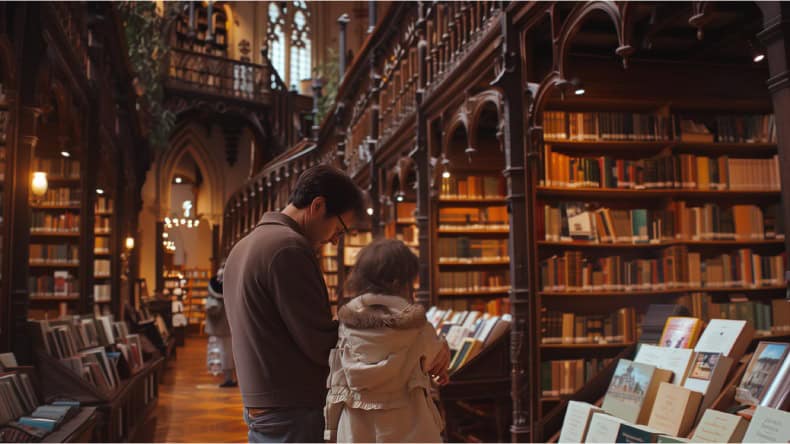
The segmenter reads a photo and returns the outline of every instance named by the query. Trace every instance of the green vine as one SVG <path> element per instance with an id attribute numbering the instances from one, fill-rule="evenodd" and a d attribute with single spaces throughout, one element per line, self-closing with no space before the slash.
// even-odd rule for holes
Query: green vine
<path id="1" fill-rule="evenodd" d="M 338 53 L 334 48 L 329 48 L 326 60 L 323 64 L 316 66 L 313 70 L 315 75 L 323 81 L 322 92 L 318 105 L 318 123 L 322 122 L 325 117 L 335 103 L 339 85 L 339 58 Z"/>
<path id="2" fill-rule="evenodd" d="M 164 95 L 162 63 L 169 50 L 166 33 L 166 24 L 177 16 L 179 2 L 163 2 L 163 10 L 159 11 L 155 1 L 122 1 L 115 4 L 123 23 L 130 61 L 135 75 L 135 86 L 150 123 L 148 138 L 150 145 L 156 150 L 163 151 L 168 145 L 171 132 L 175 124 L 176 115 L 164 107 Z"/>

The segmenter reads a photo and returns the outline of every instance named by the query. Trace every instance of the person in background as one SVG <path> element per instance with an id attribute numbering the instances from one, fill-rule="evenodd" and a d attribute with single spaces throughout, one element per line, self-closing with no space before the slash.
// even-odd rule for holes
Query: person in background
<path id="1" fill-rule="evenodd" d="M 323 442 L 323 419 L 329 351 L 337 342 L 337 323 L 333 321 L 326 287 L 317 257 L 318 249 L 325 243 L 334 242 L 352 226 L 365 207 L 361 191 L 345 173 L 328 165 L 318 165 L 300 174 L 287 205 L 281 212 L 266 212 L 252 231 L 234 245 L 227 258 L 224 279 L 225 304 L 231 331 L 239 381 L 250 442 Z"/>
<path id="2" fill-rule="evenodd" d="M 404 243 L 398 240 L 378 240 L 362 249 L 344 289 L 352 299 L 338 310 L 339 339 L 329 358 L 330 372 L 325 412 L 325 440 L 341 442 L 441 442 L 442 419 L 431 397 L 431 380 L 444 385 L 448 379 L 449 349 L 445 340 L 439 337 L 426 318 L 424 308 L 413 300 L 419 260 Z"/>
<path id="3" fill-rule="evenodd" d="M 216 276 L 212 277 L 209 282 L 208 291 L 209 295 L 205 303 L 207 316 L 206 317 L 205 331 L 208 335 L 217 337 L 219 340 L 221 360 L 221 367 L 225 380 L 218 387 L 225 388 L 235 387 L 238 385 L 234 378 L 235 367 L 230 329 L 225 308 L 223 293 L 223 274 L 224 268 L 221 267 Z"/>

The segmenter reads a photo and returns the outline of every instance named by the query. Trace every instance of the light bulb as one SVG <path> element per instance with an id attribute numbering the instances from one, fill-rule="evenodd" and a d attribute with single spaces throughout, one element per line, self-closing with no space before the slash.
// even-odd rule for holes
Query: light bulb
<path id="1" fill-rule="evenodd" d="M 97 188 L 96 191 L 97 194 L 102 195 L 104 194 L 104 190 L 100 188 Z"/>
<path id="2" fill-rule="evenodd" d="M 181 184 L 182 182 L 182 178 L 180 176 L 176 176 L 175 179 L 175 183 L 177 184 Z"/>
<path id="3" fill-rule="evenodd" d="M 163 232 L 162 234 L 162 238 L 165 239 L 166 239 L 170 236 L 169 235 L 167 232 Z"/>
<path id="4" fill-rule="evenodd" d="M 442 174 L 442 177 L 445 179 L 447 179 L 451 177 L 451 175 L 449 171 L 445 170 Z"/>
<path id="5" fill-rule="evenodd" d="M 367 214 L 370 216 L 372 216 L 374 212 L 374 211 L 372 207 L 368 207 L 367 210 Z"/>
<path id="6" fill-rule="evenodd" d="M 129 236 L 130 237 L 126 237 L 125 242 L 125 246 L 127 250 L 131 250 L 134 249 L 135 244 L 135 240 L 133 237 Z"/>
<path id="7" fill-rule="evenodd" d="M 763 53 L 756 53 L 753 58 L 754 63 L 758 63 L 763 60 L 764 60 L 765 56 Z"/>
<path id="8" fill-rule="evenodd" d="M 46 194 L 48 187 L 47 173 L 43 172 L 34 172 L 31 185 L 31 190 L 34 195 L 38 197 L 42 197 Z"/>
<path id="9" fill-rule="evenodd" d="M 578 96 L 580 95 L 584 95 L 586 92 L 586 90 L 582 87 L 578 87 L 574 90 L 574 94 Z"/>
<path id="10" fill-rule="evenodd" d="M 61 151 L 61 156 L 65 158 L 69 158 L 71 156 L 70 152 L 66 151 Z"/>

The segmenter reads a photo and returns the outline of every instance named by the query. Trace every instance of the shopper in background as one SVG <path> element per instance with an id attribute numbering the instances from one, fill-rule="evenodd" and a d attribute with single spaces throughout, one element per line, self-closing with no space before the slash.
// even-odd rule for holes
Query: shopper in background
<path id="1" fill-rule="evenodd" d="M 222 388 L 235 387 L 238 385 L 234 378 L 235 367 L 232 347 L 231 334 L 224 303 L 223 290 L 223 274 L 224 268 L 221 267 L 218 271 L 217 275 L 210 279 L 208 289 L 209 294 L 205 304 L 207 314 L 206 319 L 205 330 L 206 334 L 216 337 L 217 341 L 209 340 L 209 351 L 213 347 L 219 346 L 220 351 L 220 360 L 222 372 L 225 378 L 224 382 L 218 386 Z"/>
<path id="2" fill-rule="evenodd" d="M 413 300 L 415 283 L 418 273 L 419 260 L 404 243 L 398 240 L 378 240 L 362 249 L 358 255 L 356 264 L 345 286 L 345 290 L 352 299 L 338 310 L 339 340 L 330 355 L 329 391 L 325 408 L 326 428 L 324 439 L 340 442 L 441 442 L 442 419 L 431 397 L 431 378 L 441 385 L 448 381 L 449 348 L 426 319 L 424 308 Z"/>

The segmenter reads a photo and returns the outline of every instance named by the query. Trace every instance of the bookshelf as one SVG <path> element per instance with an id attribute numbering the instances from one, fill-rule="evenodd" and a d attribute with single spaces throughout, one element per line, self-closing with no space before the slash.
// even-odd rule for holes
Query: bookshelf
<path id="1" fill-rule="evenodd" d="M 186 269 L 181 271 L 186 282 L 183 288 L 184 295 L 183 300 L 183 304 L 188 323 L 188 328 L 192 331 L 202 331 L 201 327 L 205 320 L 205 298 L 208 297 L 208 286 L 211 275 L 208 269 L 198 268 Z"/>
<path id="2" fill-rule="evenodd" d="M 333 314 L 335 316 L 338 302 L 339 286 L 338 253 L 337 245 L 331 243 L 327 243 L 322 246 L 319 257 L 321 268 L 325 281 L 329 297 L 330 304 L 332 307 Z"/>
<path id="3" fill-rule="evenodd" d="M 194 52 L 219 56 L 227 57 L 228 43 L 227 16 L 221 7 L 214 7 L 211 15 L 213 42 L 207 41 L 209 21 L 208 14 L 209 11 L 205 4 L 197 3 L 194 6 L 195 25 L 194 32 L 194 36 L 190 36 L 189 21 L 189 14 L 181 14 L 176 21 L 175 40 L 178 47 Z"/>
<path id="4" fill-rule="evenodd" d="M 110 311 L 109 305 L 112 301 L 112 289 L 114 280 L 112 262 L 118 253 L 113 246 L 113 226 L 114 200 L 106 194 L 105 189 L 102 194 L 96 196 L 94 207 L 94 260 L 93 275 L 94 279 L 93 290 L 93 303 L 100 305 L 99 311 L 106 313 Z"/>
<path id="5" fill-rule="evenodd" d="M 46 173 L 49 186 L 46 193 L 40 198 L 31 197 L 31 215 L 28 283 L 31 305 L 29 316 L 35 318 L 53 317 L 78 310 L 81 302 L 81 248 L 83 237 L 80 232 L 82 212 L 82 195 L 79 160 L 65 157 L 35 157 L 33 161 L 33 170 Z"/>

